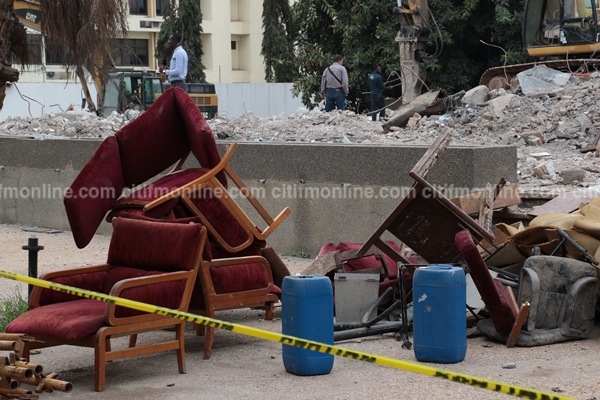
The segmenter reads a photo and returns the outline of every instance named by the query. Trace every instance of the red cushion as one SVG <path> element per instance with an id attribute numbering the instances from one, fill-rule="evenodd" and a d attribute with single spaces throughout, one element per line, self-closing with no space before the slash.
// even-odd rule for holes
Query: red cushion
<path id="1" fill-rule="evenodd" d="M 492 277 L 473 240 L 470 231 L 465 229 L 457 233 L 455 237 L 455 243 L 464 261 L 471 271 L 471 275 L 485 305 L 488 310 L 497 332 L 506 335 L 510 333 L 515 320 L 507 295 L 500 281 Z"/>
<path id="2" fill-rule="evenodd" d="M 125 185 L 124 180 L 117 141 L 115 137 L 111 136 L 104 140 L 73 182 L 65 194 L 64 201 L 66 212 L 75 242 L 78 248 L 84 248 L 90 242 L 109 208 L 120 195 Z"/>
<path id="3" fill-rule="evenodd" d="M 383 264 L 373 256 L 369 256 L 350 260 L 343 267 L 348 271 L 356 271 L 364 269 L 380 267 Z M 337 245 L 331 242 L 324 245 L 317 256 L 320 257 L 328 252 L 337 251 L 342 252 L 352 250 L 357 250 L 363 246 L 363 243 L 355 243 L 339 242 Z M 398 275 L 398 268 L 396 262 L 385 254 L 383 254 L 388 270 L 390 278 L 396 278 Z M 401 251 L 400 246 L 393 241 L 386 241 L 385 243 L 395 250 L 399 252 Z M 411 262 L 417 263 L 413 259 Z"/>
<path id="4" fill-rule="evenodd" d="M 191 198 L 193 203 L 229 246 L 234 247 L 241 245 L 249 239 L 249 235 L 231 213 L 223 204 L 218 195 L 213 193 L 212 189 L 208 188 L 203 191 L 202 196 L 195 196 Z"/>
<path id="5" fill-rule="evenodd" d="M 263 264 L 244 264 L 240 265 L 219 267 L 211 267 L 210 271 L 216 294 L 231 293 L 247 290 L 266 288 L 268 284 L 268 280 L 264 270 Z M 190 303 L 190 309 L 195 310 L 205 310 L 205 303 L 199 276 L 193 291 Z M 280 289 L 274 286 L 270 293 L 275 293 L 280 297 L 281 293 Z"/>
<path id="6" fill-rule="evenodd" d="M 95 333 L 104 325 L 104 312 L 107 305 L 101 301 L 86 299 L 81 299 L 72 301 L 48 305 L 30 310 L 21 315 L 11 322 L 5 329 L 7 333 L 24 333 L 33 337 L 41 335 L 45 335 L 70 340 L 75 340 L 80 339 Z"/>
<path id="7" fill-rule="evenodd" d="M 194 269 L 194 263 L 200 232 L 203 227 L 199 224 L 168 224 L 124 218 L 117 218 L 114 222 L 114 228 L 109 249 L 108 264 L 141 269 L 148 271 L 161 271 L 168 272 L 175 271 L 190 270 Z"/>
<path id="8" fill-rule="evenodd" d="M 108 294 L 108 292 L 104 290 L 107 271 L 101 271 L 93 273 L 80 274 L 62 277 L 52 279 L 52 282 L 66 285 L 82 289 Z M 40 300 L 40 305 L 43 306 L 49 304 L 53 304 L 67 301 L 71 301 L 81 299 L 81 297 L 49 289 L 42 289 Z"/>
<path id="9" fill-rule="evenodd" d="M 128 211 L 123 211 L 119 213 L 119 217 L 126 218 L 135 219 L 153 222 L 169 223 L 184 224 L 188 224 L 192 223 L 203 224 L 199 216 L 191 217 L 171 219 L 161 219 L 153 218 L 146 216 L 141 213 L 134 212 Z M 206 243 L 203 249 L 203 260 L 209 261 L 212 260 L 211 247 Z"/>
<path id="10" fill-rule="evenodd" d="M 198 108 L 188 94 L 180 88 L 171 88 L 161 95 L 150 108 L 115 134 L 118 141 L 123 169 L 123 175 L 127 186 L 132 187 L 144 182 L 164 171 L 191 151 L 203 167 L 211 168 L 218 164 L 220 157 L 213 134 Z M 222 171 L 219 178 L 223 184 L 227 184 Z"/>
<path id="11" fill-rule="evenodd" d="M 163 307 L 174 309 L 179 309 L 185 286 L 185 280 L 174 281 L 136 287 L 123 290 L 120 294 L 119 297 Z M 159 271 L 146 271 L 138 269 L 120 267 L 116 266 L 109 271 L 107 277 L 104 290 L 108 294 L 116 283 L 125 279 L 147 276 L 158 275 L 164 273 Z M 144 312 L 124 307 L 117 306 L 115 312 L 116 317 L 123 317 L 143 314 Z"/>
<path id="12" fill-rule="evenodd" d="M 217 294 L 238 292 L 246 290 L 258 289 L 267 287 L 268 283 L 267 277 L 264 271 L 264 265 L 256 263 L 218 267 L 211 267 L 210 271 L 214 286 Z"/>

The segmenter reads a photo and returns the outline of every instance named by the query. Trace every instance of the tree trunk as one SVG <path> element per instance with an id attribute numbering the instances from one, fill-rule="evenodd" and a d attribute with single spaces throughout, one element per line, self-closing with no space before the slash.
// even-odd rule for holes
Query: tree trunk
<path id="1" fill-rule="evenodd" d="M 7 82 L 14 82 L 18 81 L 19 77 L 19 71 L 13 68 L 8 65 L 4 65 L 4 63 L 0 61 L 0 110 L 2 110 L 4 101 L 6 94 Z"/>
<path id="2" fill-rule="evenodd" d="M 80 81 L 88 106 L 88 111 L 92 112 L 96 112 L 96 106 L 94 102 L 91 97 L 87 84 L 84 72 L 82 67 L 78 66 L 76 69 L 76 73 Z"/>

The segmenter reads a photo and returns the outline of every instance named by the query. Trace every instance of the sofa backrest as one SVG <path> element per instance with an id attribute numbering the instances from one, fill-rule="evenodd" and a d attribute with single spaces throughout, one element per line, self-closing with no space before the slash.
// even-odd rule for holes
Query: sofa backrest
<path id="1" fill-rule="evenodd" d="M 147 221 L 125 218 L 116 218 L 113 222 L 113 232 L 109 248 L 108 264 L 117 266 L 140 269 L 148 271 L 160 271 L 167 272 L 193 270 L 196 261 L 198 246 L 201 236 L 202 224 L 173 224 Z"/>

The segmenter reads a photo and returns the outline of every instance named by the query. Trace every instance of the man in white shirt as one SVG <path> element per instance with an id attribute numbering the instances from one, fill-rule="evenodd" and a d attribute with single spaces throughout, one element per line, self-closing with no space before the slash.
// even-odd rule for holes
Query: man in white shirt
<path id="1" fill-rule="evenodd" d="M 188 92 L 188 86 L 185 80 L 188 69 L 188 57 L 186 52 L 180 44 L 182 38 L 179 33 L 173 33 L 168 40 L 169 47 L 174 50 L 169 69 L 164 65 L 160 67 L 161 78 L 164 82 L 165 76 L 169 76 L 169 81 L 172 87 L 178 86 Z"/>

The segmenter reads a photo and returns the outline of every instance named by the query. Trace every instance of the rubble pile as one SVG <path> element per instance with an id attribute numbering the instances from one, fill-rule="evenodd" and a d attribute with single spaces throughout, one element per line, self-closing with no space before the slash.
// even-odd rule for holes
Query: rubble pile
<path id="1" fill-rule="evenodd" d="M 316 143 L 430 145 L 443 126 L 451 127 L 452 145 L 516 145 L 518 149 L 518 161 L 519 185 L 522 190 L 544 191 L 545 187 L 558 192 L 571 190 L 575 187 L 595 186 L 600 174 L 600 159 L 597 151 L 581 153 L 579 149 L 591 145 L 600 127 L 600 74 L 594 73 L 586 76 L 572 77 L 562 85 L 554 85 L 538 90 L 527 90 L 525 95 L 520 89 L 509 91 L 501 89 L 490 91 L 483 85 L 472 89 L 450 107 L 445 114 L 428 116 L 413 115 L 405 127 L 392 127 L 389 133 L 384 133 L 380 122 L 372 122 L 370 115 L 358 115 L 351 111 L 325 113 L 316 108 L 312 110 L 301 108 L 288 117 L 283 114 L 267 118 L 260 118 L 249 112 L 233 120 L 218 117 L 208 121 L 217 139 L 237 141 L 278 141 Z M 54 138 L 105 138 L 139 115 L 138 111 L 129 110 L 124 114 L 100 118 L 83 111 L 58 113 L 37 118 L 10 118 L 0 123 L 0 134 L 25 136 L 35 139 Z M 394 112 L 387 110 L 389 116 Z"/>

